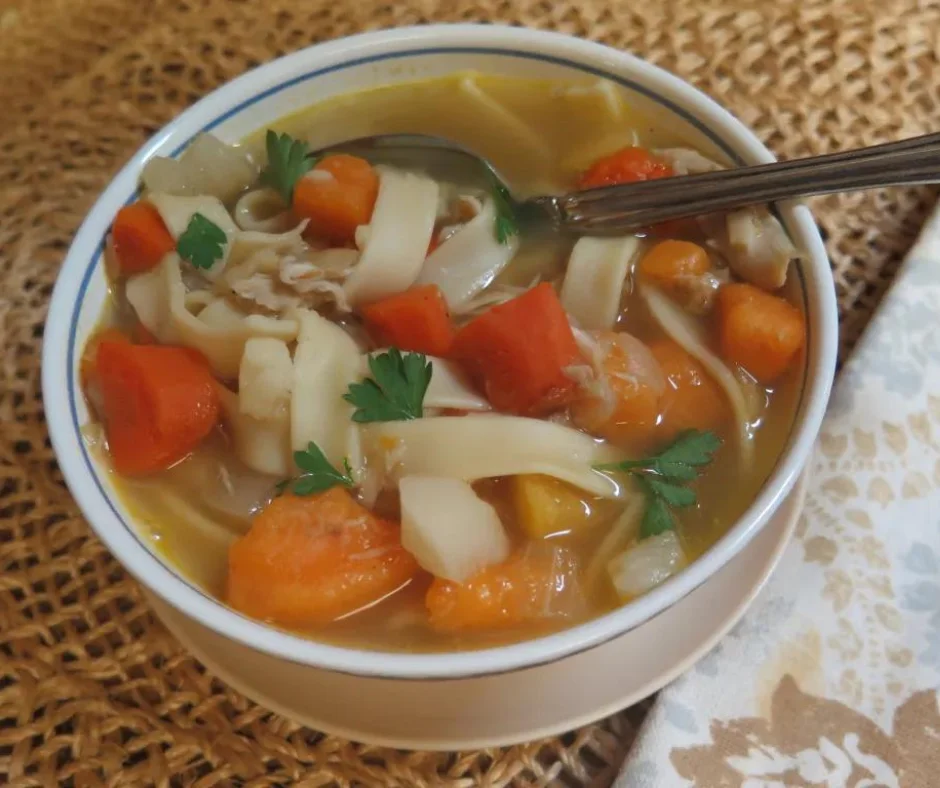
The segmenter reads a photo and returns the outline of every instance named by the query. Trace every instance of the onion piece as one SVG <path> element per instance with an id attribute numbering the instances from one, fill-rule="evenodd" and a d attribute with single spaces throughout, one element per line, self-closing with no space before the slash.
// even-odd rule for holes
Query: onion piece
<path id="1" fill-rule="evenodd" d="M 577 322 L 580 327 L 589 330 L 612 329 L 619 312 L 623 288 L 638 252 L 640 242 L 634 235 L 621 238 L 580 238 L 572 250 L 560 295 L 561 301 L 565 309 Z"/>
<path id="2" fill-rule="evenodd" d="M 492 407 L 488 400 L 477 392 L 461 369 L 454 363 L 438 357 L 426 356 L 426 360 L 432 365 L 432 376 L 423 401 L 424 408 L 456 409 L 470 411 L 490 411 Z M 360 373 L 363 378 L 369 376 L 368 357 L 387 352 L 387 348 L 373 351 L 362 358 Z"/>
<path id="3" fill-rule="evenodd" d="M 617 519 L 613 522 L 605 535 L 595 550 L 584 572 L 584 584 L 587 589 L 593 589 L 603 576 L 608 565 L 613 557 L 635 539 L 638 534 L 644 505 L 641 495 L 627 501 L 626 506 Z"/>
<path id="4" fill-rule="evenodd" d="M 680 571 L 688 562 L 675 531 L 670 530 L 643 540 L 610 561 L 608 565 L 608 571 L 618 595 L 623 601 L 628 601 L 649 591 Z"/>
<path id="5" fill-rule="evenodd" d="M 380 179 L 378 195 L 361 256 L 345 283 L 344 287 L 348 300 L 353 306 L 383 298 L 408 289 L 419 275 L 429 247 L 436 219 L 439 186 L 436 182 L 426 177 L 385 167 L 377 167 Z"/>
<path id="6" fill-rule="evenodd" d="M 451 477 L 467 481 L 498 476 L 540 473 L 555 477 L 601 497 L 616 498 L 623 494 L 624 488 L 614 479 L 594 470 L 592 465 L 623 460 L 623 452 L 594 440 L 584 433 L 548 421 L 495 414 L 472 414 L 460 417 L 437 417 L 363 425 L 362 433 L 369 457 L 381 458 L 392 476 L 431 475 Z"/>
<path id="7" fill-rule="evenodd" d="M 479 214 L 443 243 L 428 256 L 417 279 L 417 284 L 434 284 L 440 289 L 450 309 L 458 313 L 466 303 L 492 283 L 513 257 L 519 245 L 518 236 L 510 236 L 505 244 L 498 241 L 495 233 L 496 211 L 495 202 L 487 197 Z"/>
<path id="8" fill-rule="evenodd" d="M 647 284 L 641 284 L 639 291 L 654 318 L 666 334 L 697 360 L 724 390 L 731 405 L 737 431 L 741 461 L 747 466 L 753 453 L 753 446 L 750 433 L 750 423 L 757 417 L 760 407 L 758 393 L 753 383 L 746 383 L 734 374 L 728 366 L 709 348 L 701 325 L 685 313 L 661 291 Z"/>
<path id="9" fill-rule="evenodd" d="M 259 168 L 245 149 L 237 145 L 228 145 L 209 133 L 199 133 L 177 159 L 157 156 L 147 161 L 143 168 L 141 180 L 147 192 L 163 192 L 174 195 L 186 196 L 209 195 L 227 203 L 232 201 L 256 179 Z"/>
<path id="10" fill-rule="evenodd" d="M 428 476 L 408 476 L 401 479 L 399 486 L 401 505 L 401 543 L 417 560 L 420 566 L 437 577 L 461 583 L 483 567 L 506 560 L 510 551 L 510 543 L 494 507 L 479 498 L 468 483 L 457 479 Z"/>
<path id="11" fill-rule="evenodd" d="M 686 175 L 718 171 L 724 169 L 724 166 L 691 148 L 670 148 L 654 150 L 654 154 L 668 162 L 676 175 Z"/>

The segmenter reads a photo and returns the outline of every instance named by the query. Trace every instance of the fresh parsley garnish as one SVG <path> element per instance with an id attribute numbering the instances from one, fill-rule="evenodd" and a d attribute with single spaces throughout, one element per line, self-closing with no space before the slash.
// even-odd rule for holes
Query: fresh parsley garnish
<path id="1" fill-rule="evenodd" d="M 411 352 L 404 354 L 394 347 L 384 353 L 370 356 L 368 362 L 371 377 L 350 385 L 344 399 L 356 407 L 352 420 L 359 423 L 406 420 L 421 418 L 423 411 L 423 401 L 434 370 L 424 354 Z"/>
<path id="2" fill-rule="evenodd" d="M 266 134 L 266 141 L 267 164 L 261 174 L 261 182 L 276 190 L 289 205 L 292 201 L 294 188 L 298 180 L 311 170 L 318 158 L 310 155 L 307 143 L 293 138 L 285 133 L 279 134 L 269 129 Z"/>
<path id="3" fill-rule="evenodd" d="M 492 196 L 496 213 L 495 226 L 495 237 L 500 244 L 507 245 L 511 237 L 519 234 L 519 228 L 509 191 L 493 172 L 489 172 Z"/>
<path id="4" fill-rule="evenodd" d="M 186 229 L 179 237 L 176 248 L 180 257 L 188 261 L 198 269 L 209 269 L 219 259 L 223 256 L 223 248 L 227 241 L 227 236 L 221 228 L 198 212 L 192 215 Z"/>
<path id="5" fill-rule="evenodd" d="M 646 497 L 646 507 L 640 531 L 640 538 L 646 538 L 676 528 L 672 509 L 689 507 L 697 502 L 696 493 L 685 484 L 696 479 L 701 469 L 712 461 L 713 455 L 721 445 L 721 441 L 715 433 L 708 431 L 689 430 L 680 433 L 670 445 L 657 454 L 647 458 L 594 466 L 596 470 L 629 473 L 636 478 Z"/>
<path id="6" fill-rule="evenodd" d="M 347 459 L 343 461 L 345 474 L 341 472 L 333 466 L 314 442 L 309 442 L 306 451 L 295 451 L 293 455 L 294 461 L 302 473 L 292 478 L 280 482 L 277 486 L 278 493 L 282 493 L 289 488 L 294 495 L 305 496 L 325 491 L 335 486 L 353 487 L 354 483 L 350 466 Z"/>

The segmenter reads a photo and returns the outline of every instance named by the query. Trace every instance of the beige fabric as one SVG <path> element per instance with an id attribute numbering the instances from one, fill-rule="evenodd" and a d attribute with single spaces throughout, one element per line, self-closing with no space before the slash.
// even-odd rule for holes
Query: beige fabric
<path id="1" fill-rule="evenodd" d="M 200 95 L 249 67 L 315 41 L 377 27 L 435 21 L 503 21 L 561 30 L 627 48 L 688 78 L 739 114 L 779 155 L 801 155 L 936 130 L 940 6 L 919 0 L 777 0 L 773 3 L 721 0 L 634 2 L 627 0 L 367 0 L 287 2 L 280 0 L 0 0 L 0 542 L 0 782 L 16 786 L 251 785 L 543 786 L 554 782 L 607 784 L 614 776 L 641 710 L 634 709 L 566 736 L 518 747 L 451 755 L 404 753 L 362 746 L 307 731 L 259 708 L 206 673 L 153 618 L 135 586 L 87 529 L 61 482 L 43 424 L 39 375 L 41 329 L 54 277 L 75 228 L 109 178 L 145 138 Z M 843 353 L 854 343 L 927 211 L 929 190 L 902 190 L 818 199 L 813 206 L 829 237 L 843 320 Z"/>

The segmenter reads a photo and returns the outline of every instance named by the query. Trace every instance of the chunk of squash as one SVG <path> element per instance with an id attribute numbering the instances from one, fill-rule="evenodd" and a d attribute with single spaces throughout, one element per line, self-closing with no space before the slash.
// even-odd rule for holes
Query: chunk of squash
<path id="1" fill-rule="evenodd" d="M 576 532 L 593 523 L 594 515 L 590 504 L 578 489 L 558 479 L 543 474 L 524 474 L 512 477 L 512 495 L 519 523 L 529 537 L 537 539 L 569 531 Z"/>

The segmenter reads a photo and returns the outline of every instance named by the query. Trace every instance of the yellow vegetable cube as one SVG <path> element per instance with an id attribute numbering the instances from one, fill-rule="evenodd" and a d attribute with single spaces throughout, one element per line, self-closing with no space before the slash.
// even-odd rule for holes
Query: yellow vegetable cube
<path id="1" fill-rule="evenodd" d="M 525 474 L 512 477 L 512 493 L 517 517 L 526 534 L 533 538 L 543 538 L 557 533 L 576 532 L 595 520 L 592 510 L 592 502 L 584 497 L 584 493 L 576 488 L 553 477 L 537 474 Z"/>

